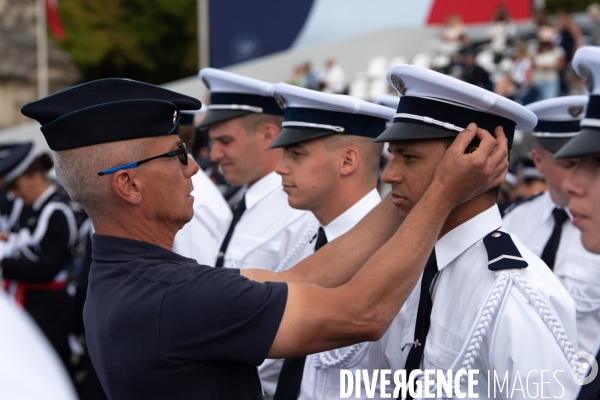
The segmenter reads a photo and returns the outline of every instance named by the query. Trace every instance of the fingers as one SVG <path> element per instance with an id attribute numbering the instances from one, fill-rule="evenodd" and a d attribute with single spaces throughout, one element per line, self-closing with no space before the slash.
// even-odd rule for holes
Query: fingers
<path id="1" fill-rule="evenodd" d="M 452 144 L 451 149 L 455 150 L 459 154 L 464 154 L 469 145 L 476 136 L 478 129 L 476 123 L 470 123 L 466 129 L 459 133 Z"/>
<path id="2" fill-rule="evenodd" d="M 497 143 L 496 139 L 486 130 L 482 129 L 478 129 L 478 133 L 477 137 L 480 141 L 478 148 L 479 152 L 487 158 L 493 152 L 496 147 Z"/>
<path id="3" fill-rule="evenodd" d="M 497 164 L 505 160 L 508 164 L 508 141 L 502 127 L 498 126 L 494 131 L 496 138 L 496 146 L 490 156 L 490 162 Z"/>

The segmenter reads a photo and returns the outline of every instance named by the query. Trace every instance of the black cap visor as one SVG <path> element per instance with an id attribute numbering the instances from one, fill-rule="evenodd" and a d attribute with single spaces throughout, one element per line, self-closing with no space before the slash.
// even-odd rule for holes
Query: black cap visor
<path id="1" fill-rule="evenodd" d="M 562 138 L 537 137 L 534 136 L 535 138 L 540 144 L 543 148 L 551 152 L 551 153 L 555 153 L 559 151 L 572 137 Z"/>
<path id="2" fill-rule="evenodd" d="M 214 124 L 253 113 L 253 112 L 246 110 L 227 110 L 229 109 L 221 110 L 211 110 L 209 109 L 206 114 L 204 118 L 199 125 L 197 129 L 204 129 L 209 127 Z"/>
<path id="3" fill-rule="evenodd" d="M 275 139 L 270 145 L 271 149 L 287 146 L 298 143 L 335 134 L 338 133 L 330 130 L 309 129 L 283 128 Z"/>
<path id="4" fill-rule="evenodd" d="M 598 154 L 600 154 L 600 129 L 583 128 L 578 135 L 573 138 L 566 144 L 555 154 L 554 158 L 557 159 L 576 158 Z"/>
<path id="5" fill-rule="evenodd" d="M 420 140 L 442 138 L 456 137 L 459 133 L 458 131 L 452 131 L 445 129 L 423 124 L 404 122 L 395 122 L 390 126 L 380 135 L 374 140 L 375 143 L 395 141 L 406 140 Z"/>

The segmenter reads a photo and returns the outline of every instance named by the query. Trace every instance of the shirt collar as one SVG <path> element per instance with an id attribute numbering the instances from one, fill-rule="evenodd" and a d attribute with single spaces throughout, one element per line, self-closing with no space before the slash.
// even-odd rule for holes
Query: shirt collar
<path id="1" fill-rule="evenodd" d="M 327 225 L 328 226 L 323 227 L 328 241 L 329 242 L 337 238 L 347 232 L 353 227 L 373 209 L 381 201 L 381 197 L 376 189 L 373 189 L 366 195 L 351 207 Z"/>
<path id="2" fill-rule="evenodd" d="M 435 248 L 437 264 L 440 271 L 448 265 L 469 248 L 494 230 L 499 229 L 502 225 L 502 219 L 497 204 L 484 211 L 450 231 L 437 241 Z"/>
<path id="3" fill-rule="evenodd" d="M 158 260 L 170 262 L 188 262 L 188 259 L 161 247 L 150 243 L 124 238 L 113 236 L 107 236 L 94 233 L 92 236 L 92 259 L 100 261 L 106 261 L 110 262 L 135 260 L 144 259 Z"/>
<path id="4" fill-rule="evenodd" d="M 42 206 L 48 199 L 51 196 L 56 192 L 56 188 L 54 185 L 50 185 L 35 201 L 32 205 L 32 207 L 34 211 L 38 211 Z"/>
<path id="5" fill-rule="evenodd" d="M 257 181 L 246 190 L 245 197 L 246 209 L 249 210 L 264 198 L 272 192 L 278 188 L 282 191 L 282 179 L 279 175 L 274 172 L 272 172 Z"/>
<path id="6" fill-rule="evenodd" d="M 541 196 L 543 205 L 542 206 L 542 222 L 549 220 L 554 224 L 554 220 L 553 213 L 554 208 L 565 208 L 557 205 L 552 201 L 549 191 L 545 191 Z M 571 220 L 572 216 L 568 209 L 564 209 Z"/>

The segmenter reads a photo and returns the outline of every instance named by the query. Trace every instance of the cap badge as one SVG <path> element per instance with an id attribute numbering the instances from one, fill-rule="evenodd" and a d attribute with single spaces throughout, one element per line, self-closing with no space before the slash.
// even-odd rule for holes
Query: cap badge
<path id="1" fill-rule="evenodd" d="M 575 118 L 579 117 L 583 112 L 584 110 L 584 106 L 579 104 L 577 105 L 573 105 L 569 106 L 568 111 L 571 116 Z"/>
<path id="2" fill-rule="evenodd" d="M 579 68 L 579 75 L 581 76 L 582 80 L 586 87 L 589 92 L 592 93 L 594 88 L 593 75 L 592 75 L 590 70 L 589 69 L 584 63 L 580 63 Z"/>
<path id="3" fill-rule="evenodd" d="M 283 109 L 285 108 L 285 101 L 282 96 L 278 93 L 274 93 L 274 96 L 275 100 L 280 108 Z"/>
<path id="4" fill-rule="evenodd" d="M 173 117 L 173 122 L 174 126 L 176 124 L 177 116 L 177 111 L 175 111 Z"/>
<path id="5" fill-rule="evenodd" d="M 397 75 L 392 73 L 391 78 L 392 83 L 396 89 L 401 95 L 405 95 L 406 93 L 406 87 L 404 83 L 401 78 Z"/>

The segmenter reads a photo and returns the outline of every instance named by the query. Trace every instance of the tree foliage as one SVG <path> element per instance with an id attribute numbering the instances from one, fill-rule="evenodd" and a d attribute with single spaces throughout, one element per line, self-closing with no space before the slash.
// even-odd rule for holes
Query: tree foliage
<path id="1" fill-rule="evenodd" d="M 588 6 L 593 3 L 598 2 L 597 0 L 546 0 L 546 10 L 551 13 L 555 12 L 561 8 L 565 9 L 570 12 L 585 12 Z"/>
<path id="2" fill-rule="evenodd" d="M 160 84 L 193 75 L 197 72 L 197 51 L 196 0 L 59 0 L 59 9 L 61 18 L 67 34 L 66 39 L 57 43 L 70 53 L 71 57 L 82 73 L 84 81 L 110 77 L 122 77 Z"/>

